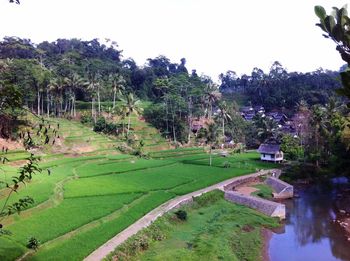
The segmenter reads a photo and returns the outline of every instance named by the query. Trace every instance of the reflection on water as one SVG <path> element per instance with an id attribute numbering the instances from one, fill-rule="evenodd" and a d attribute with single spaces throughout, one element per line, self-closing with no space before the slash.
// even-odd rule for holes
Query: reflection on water
<path id="1" fill-rule="evenodd" d="M 337 179 L 328 183 L 311 187 L 299 192 L 300 198 L 296 198 L 285 202 L 287 210 L 287 216 L 284 227 L 275 232 L 270 240 L 269 251 L 271 261 L 296 261 L 311 260 L 324 261 L 341 260 L 350 261 L 350 243 L 345 236 L 339 225 L 333 222 L 340 206 L 338 198 L 339 194 L 345 187 L 349 188 L 349 184 L 346 179 Z M 341 204 L 345 207 L 349 207 L 350 203 L 343 200 Z"/>

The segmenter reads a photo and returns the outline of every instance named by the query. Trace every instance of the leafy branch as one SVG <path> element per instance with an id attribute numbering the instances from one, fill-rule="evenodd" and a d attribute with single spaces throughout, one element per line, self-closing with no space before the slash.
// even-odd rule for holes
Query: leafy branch
<path id="1" fill-rule="evenodd" d="M 4 181 L 0 181 L 0 184 L 4 184 L 9 191 L 9 192 L 0 211 L 0 235 L 8 235 L 11 233 L 8 231 L 3 229 L 3 224 L 1 224 L 5 217 L 17 213 L 19 214 L 23 210 L 34 203 L 33 198 L 27 196 L 18 200 L 17 202 L 8 205 L 11 195 L 15 192 L 17 194 L 21 184 L 26 185 L 33 177 L 33 175 L 41 173 L 42 169 L 38 166 L 38 162 L 41 159 L 36 157 L 31 153 L 27 159 L 27 163 L 19 169 L 18 174 L 20 175 L 12 177 L 11 183 Z"/>

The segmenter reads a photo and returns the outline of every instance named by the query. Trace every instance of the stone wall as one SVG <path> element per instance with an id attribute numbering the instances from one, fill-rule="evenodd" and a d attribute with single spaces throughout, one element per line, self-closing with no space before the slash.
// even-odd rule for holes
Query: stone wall
<path id="1" fill-rule="evenodd" d="M 241 194 L 241 193 L 236 192 L 232 191 L 227 191 L 229 192 L 225 192 L 225 199 L 235 203 L 243 205 L 254 209 L 269 216 L 273 217 L 277 217 L 281 219 L 285 219 L 286 212 L 284 204 L 277 203 L 272 201 L 266 200 L 256 197 Z"/>
<path id="2" fill-rule="evenodd" d="M 235 189 L 235 187 L 239 186 L 246 183 L 252 183 L 250 182 L 260 181 L 260 176 L 264 176 L 265 175 L 270 174 L 281 171 L 279 170 L 275 170 L 275 169 L 273 170 L 263 170 L 256 173 L 252 175 L 242 176 L 237 178 L 237 179 L 230 183 L 224 186 L 223 189 L 225 191 L 231 191 Z"/>
<path id="3" fill-rule="evenodd" d="M 265 182 L 265 183 L 271 187 L 275 190 L 275 193 L 273 193 L 274 198 L 283 199 L 292 198 L 294 194 L 294 191 L 293 186 L 281 180 L 274 177 L 268 177 Z"/>

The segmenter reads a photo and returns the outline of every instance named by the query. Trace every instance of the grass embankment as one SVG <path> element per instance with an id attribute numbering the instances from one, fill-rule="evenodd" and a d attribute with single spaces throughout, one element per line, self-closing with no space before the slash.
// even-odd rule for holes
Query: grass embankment
<path id="1" fill-rule="evenodd" d="M 253 261 L 262 260 L 262 252 L 263 242 L 261 231 L 263 227 L 277 227 L 279 222 L 275 219 L 267 217 L 257 212 L 246 207 L 230 203 L 223 199 L 223 192 L 219 191 L 213 191 L 195 199 L 194 204 L 183 208 L 187 213 L 188 217 L 186 221 L 179 220 L 173 213 L 169 213 L 155 221 L 151 226 L 141 231 L 118 247 L 113 254 L 106 259 L 111 260 L 218 260 L 251 260 Z"/>
<path id="2" fill-rule="evenodd" d="M 14 260 L 26 252 L 25 246 L 30 235 L 36 237 L 42 244 L 39 250 L 26 258 L 32 260 L 81 260 L 99 246 L 156 207 L 170 199 L 208 186 L 229 178 L 254 172 L 258 169 L 275 167 L 275 165 L 259 162 L 257 153 L 250 153 L 232 156 L 227 158 L 214 157 L 212 167 L 208 166 L 209 156 L 196 150 L 177 150 L 165 152 L 164 156 L 173 155 L 164 159 L 145 160 L 123 155 L 114 155 L 110 156 L 100 155 L 86 157 L 66 158 L 41 163 L 42 168 L 51 168 L 51 177 L 44 174 L 36 176 L 27 186 L 22 188 L 11 200 L 15 200 L 26 195 L 31 196 L 36 200 L 35 206 L 17 215 L 8 218 L 5 227 L 13 232 L 12 236 L 0 236 L 0 260 Z M 0 192 L 0 205 L 3 201 L 6 192 L 3 188 Z M 230 161 L 231 168 L 223 168 L 225 161 Z"/>
<path id="3" fill-rule="evenodd" d="M 252 186 L 258 189 L 258 190 L 252 193 L 253 196 L 257 196 L 266 199 L 272 199 L 273 197 L 272 193 L 274 192 L 272 188 L 269 186 L 265 184 L 259 184 Z"/>

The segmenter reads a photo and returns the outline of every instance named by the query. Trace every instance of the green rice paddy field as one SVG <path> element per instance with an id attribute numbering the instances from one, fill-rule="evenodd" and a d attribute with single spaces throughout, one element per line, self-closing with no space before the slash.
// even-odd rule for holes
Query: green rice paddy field
<path id="1" fill-rule="evenodd" d="M 213 161 L 213 166 L 208 166 L 209 156 L 200 148 L 181 149 L 153 152 L 149 160 L 137 158 L 127 155 L 114 155 L 106 153 L 67 158 L 61 155 L 47 159 L 40 163 L 42 169 L 51 169 L 51 175 L 44 174 L 36 175 L 28 185 L 22 187 L 18 194 L 14 194 L 10 201 L 14 202 L 24 196 L 32 196 L 35 200 L 35 204 L 18 215 L 11 216 L 5 219 L 4 227 L 12 232 L 12 236 L 0 236 L 0 260 L 14 260 L 24 255 L 28 250 L 26 246 L 29 237 L 34 235 L 42 244 L 37 252 L 32 252 L 25 256 L 24 260 L 81 260 L 98 247 L 156 207 L 170 199 L 208 186 L 229 178 L 254 172 L 258 169 L 266 169 L 275 166 L 260 162 L 256 153 L 239 154 L 226 158 L 214 156 Z M 16 172 L 16 168 L 6 165 L 1 167 L 5 176 L 8 180 Z M 1 207 L 8 191 L 4 187 L 0 192 L 0 201 Z M 230 168 L 223 168 L 226 161 L 230 161 Z M 25 156 L 19 153 L 13 158 Z"/>

